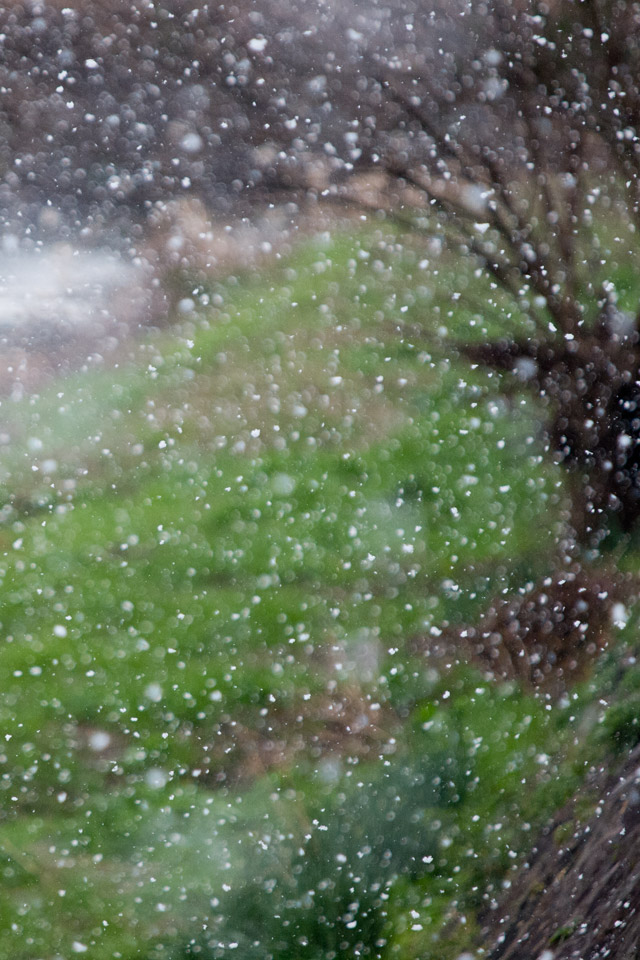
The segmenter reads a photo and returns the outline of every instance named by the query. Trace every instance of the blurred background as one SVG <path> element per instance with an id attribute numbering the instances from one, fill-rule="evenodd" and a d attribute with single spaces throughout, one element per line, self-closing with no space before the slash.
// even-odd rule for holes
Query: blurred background
<path id="1" fill-rule="evenodd" d="M 0 4 L 0 955 L 7 960 L 236 958 L 250 960 L 530 957 L 601 956 L 634 957 L 632 871 L 640 677 L 637 669 L 638 363 L 638 29 L 636 7 L 622 3 L 501 3 L 241 0 L 198 4 L 193 0 L 24 0 Z M 603 801 L 612 833 L 626 832 L 626 855 L 598 832 Z M 590 920 L 584 892 L 598 898 L 598 921 Z M 601 865 L 617 857 L 616 884 Z"/>

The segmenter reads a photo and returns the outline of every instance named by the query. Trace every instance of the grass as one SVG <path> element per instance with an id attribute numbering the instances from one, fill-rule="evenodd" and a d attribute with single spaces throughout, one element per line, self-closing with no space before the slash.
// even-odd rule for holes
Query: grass
<path id="1" fill-rule="evenodd" d="M 492 690 L 467 669 L 442 679 L 411 654 L 411 640 L 444 623 L 471 620 L 498 592 L 518 588 L 550 570 L 566 507 L 561 472 L 545 460 L 537 408 L 516 391 L 505 401 L 490 374 L 472 370 L 445 346 L 445 338 L 510 322 L 497 301 L 486 320 L 458 305 L 458 288 L 477 280 L 435 267 L 388 232 L 366 230 L 359 236 L 318 237 L 268 272 L 186 287 L 199 306 L 191 319 L 140 344 L 136 363 L 74 375 L 41 397 L 2 403 L 7 443 L 1 476 L 0 579 L 2 583 L 0 818 L 0 957 L 32 959 L 86 953 L 93 958 L 223 957 L 449 956 L 469 944 L 476 911 L 491 898 L 535 826 L 575 784 L 585 763 L 571 754 L 575 726 L 594 698 L 592 685 L 569 720 L 570 704 L 554 709 L 513 689 Z"/>

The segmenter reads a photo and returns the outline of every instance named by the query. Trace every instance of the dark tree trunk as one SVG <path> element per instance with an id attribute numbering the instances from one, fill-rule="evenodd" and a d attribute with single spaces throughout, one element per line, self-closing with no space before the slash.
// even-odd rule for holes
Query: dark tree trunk
<path id="1" fill-rule="evenodd" d="M 630 531 L 640 515 L 640 350 L 638 330 L 633 321 L 609 308 L 593 330 L 554 342 L 509 341 L 463 346 L 462 350 L 474 362 L 512 373 L 536 393 L 548 407 L 546 430 L 553 455 L 570 470 L 573 499 L 573 518 L 578 540 L 593 546 L 607 530 L 609 517 L 614 514 L 622 531 Z"/>

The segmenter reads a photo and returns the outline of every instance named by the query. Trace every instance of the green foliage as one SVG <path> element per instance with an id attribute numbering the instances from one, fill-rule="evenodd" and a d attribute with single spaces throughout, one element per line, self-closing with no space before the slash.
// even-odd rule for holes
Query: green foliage
<path id="1" fill-rule="evenodd" d="M 419 253 L 376 231 L 313 241 L 273 272 L 200 288 L 201 308 L 177 331 L 141 343 L 137 366 L 73 377 L 43 396 L 7 407 L 6 428 L 12 439 L 0 476 L 5 502 L 0 529 L 3 640 L 0 644 L 3 818 L 0 822 L 0 958 L 89 952 L 92 958 L 224 956 L 296 958 L 347 955 L 444 957 L 442 925 L 459 924 L 448 941 L 452 957 L 468 943 L 475 909 L 492 896 L 536 827 L 571 788 L 582 769 L 570 751 L 577 725 L 597 693 L 587 690 L 573 715 L 510 689 L 496 690 L 467 669 L 439 675 L 413 652 L 412 640 L 444 622 L 472 620 L 497 592 L 520 587 L 549 570 L 565 504 L 560 471 L 544 461 L 536 409 L 517 392 L 501 400 L 491 377 L 445 352 L 443 326 L 457 336 L 470 324 L 446 279 L 420 265 Z M 486 323 L 499 322 L 497 301 Z"/>

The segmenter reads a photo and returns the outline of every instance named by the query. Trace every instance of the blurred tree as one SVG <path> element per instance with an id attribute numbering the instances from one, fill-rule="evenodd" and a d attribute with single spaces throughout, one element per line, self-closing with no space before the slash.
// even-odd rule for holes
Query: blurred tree
<path id="1" fill-rule="evenodd" d="M 372 45 L 361 33 L 362 58 L 349 57 L 339 72 L 344 89 L 359 89 L 359 106 L 352 117 L 351 159 L 381 172 L 374 198 L 348 183 L 327 190 L 380 208 L 417 230 L 442 232 L 464 255 L 473 257 L 531 322 L 529 334 L 507 330 L 499 341 L 462 347 L 472 360 L 516 373 L 548 404 L 550 445 L 573 474 L 574 524 L 579 538 L 595 544 L 607 529 L 607 516 L 614 511 L 623 529 L 629 529 L 640 515 L 640 414 L 638 317 L 618 306 L 618 286 L 634 287 L 624 276 L 634 272 L 639 218 L 640 14 L 633 4 L 560 0 L 554 3 L 414 4 L 389 20 L 388 33 Z M 331 100 L 345 107 L 346 94 L 336 91 Z M 353 166 L 343 151 L 344 169 Z"/>
<path id="2" fill-rule="evenodd" d="M 354 0 L 338 5 L 299 0 L 294 10 L 283 0 L 238 0 L 233 6 L 169 0 L 154 5 L 82 0 L 66 5 L 43 1 L 0 9 L 2 42 L 0 127 L 1 207 L 6 217 L 17 210 L 26 230 L 37 231 L 44 204 L 54 205 L 67 224 L 102 228 L 122 217 L 151 221 L 171 198 L 195 195 L 224 216 L 239 215 L 287 197 L 293 216 L 297 205 L 322 199 L 353 203 L 395 218 L 414 230 L 443 235 L 484 271 L 530 321 L 528 337 L 519 322 L 497 342 L 464 346 L 471 360 L 514 372 L 547 403 L 550 445 L 574 476 L 574 525 L 581 540 L 597 544 L 613 511 L 627 530 L 640 515 L 639 392 L 636 382 L 640 362 L 635 281 L 640 219 L 640 13 L 634 3 L 605 0 L 527 0 L 468 3 L 463 0 Z"/>

